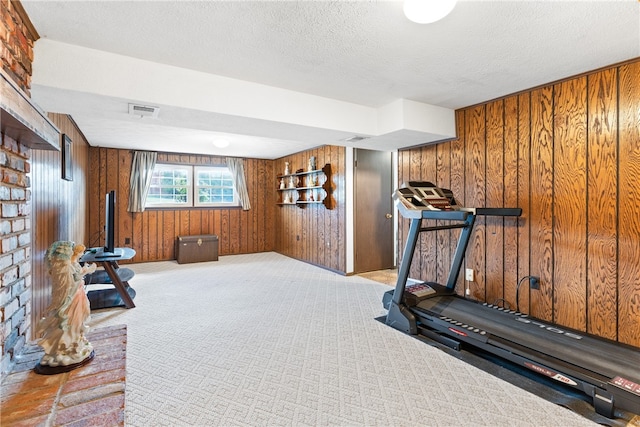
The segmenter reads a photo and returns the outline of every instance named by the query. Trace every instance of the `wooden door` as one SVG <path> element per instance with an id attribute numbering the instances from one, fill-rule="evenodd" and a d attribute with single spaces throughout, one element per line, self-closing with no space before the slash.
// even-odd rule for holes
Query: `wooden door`
<path id="1" fill-rule="evenodd" d="M 354 267 L 354 272 L 359 273 L 390 268 L 394 268 L 394 245 L 392 207 L 392 153 L 388 152 L 358 149 L 354 149 L 354 248 L 355 252 Z"/>

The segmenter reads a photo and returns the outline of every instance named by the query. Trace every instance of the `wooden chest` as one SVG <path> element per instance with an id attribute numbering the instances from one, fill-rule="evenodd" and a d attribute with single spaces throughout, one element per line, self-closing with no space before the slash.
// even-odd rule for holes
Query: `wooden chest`
<path id="1" fill-rule="evenodd" d="M 177 260 L 178 264 L 211 261 L 218 261 L 218 235 L 194 235 L 192 236 L 178 236 L 177 241 Z"/>

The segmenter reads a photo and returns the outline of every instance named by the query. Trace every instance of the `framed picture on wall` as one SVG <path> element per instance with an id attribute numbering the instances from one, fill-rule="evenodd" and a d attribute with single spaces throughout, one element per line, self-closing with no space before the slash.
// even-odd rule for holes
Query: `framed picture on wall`
<path id="1" fill-rule="evenodd" d="M 72 155 L 72 142 L 69 136 L 63 133 L 61 146 L 62 148 L 62 179 L 69 181 L 73 181 Z"/>

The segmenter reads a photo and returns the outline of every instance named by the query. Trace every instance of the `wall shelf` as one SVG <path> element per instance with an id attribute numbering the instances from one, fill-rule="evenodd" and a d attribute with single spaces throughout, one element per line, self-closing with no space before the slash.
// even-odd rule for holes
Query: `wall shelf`
<path id="1" fill-rule="evenodd" d="M 276 204 L 280 206 L 287 205 L 296 205 L 301 208 L 307 205 L 318 204 L 324 204 L 327 209 L 331 209 L 330 199 L 330 195 L 332 191 L 330 178 L 331 174 L 331 164 L 327 164 L 321 169 L 306 171 L 299 169 L 294 173 L 278 175 L 277 179 L 279 187 L 277 188 L 278 200 Z"/>

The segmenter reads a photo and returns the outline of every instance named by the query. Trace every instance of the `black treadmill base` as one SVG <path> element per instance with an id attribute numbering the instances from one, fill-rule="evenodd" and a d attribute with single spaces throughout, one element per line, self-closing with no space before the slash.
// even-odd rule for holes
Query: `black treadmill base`
<path id="1" fill-rule="evenodd" d="M 562 406 L 600 425 L 615 427 L 625 427 L 634 415 L 616 409 L 616 418 L 611 419 L 598 414 L 592 404 L 590 397 L 573 388 L 562 384 L 545 376 L 536 373 L 519 365 L 467 344 L 461 342 L 461 350 L 457 351 L 446 345 L 437 342 L 423 335 L 414 335 L 413 337 L 441 350 L 454 357 L 479 369 L 555 404 Z M 386 316 L 381 316 L 374 319 L 384 324 L 386 323 Z"/>

